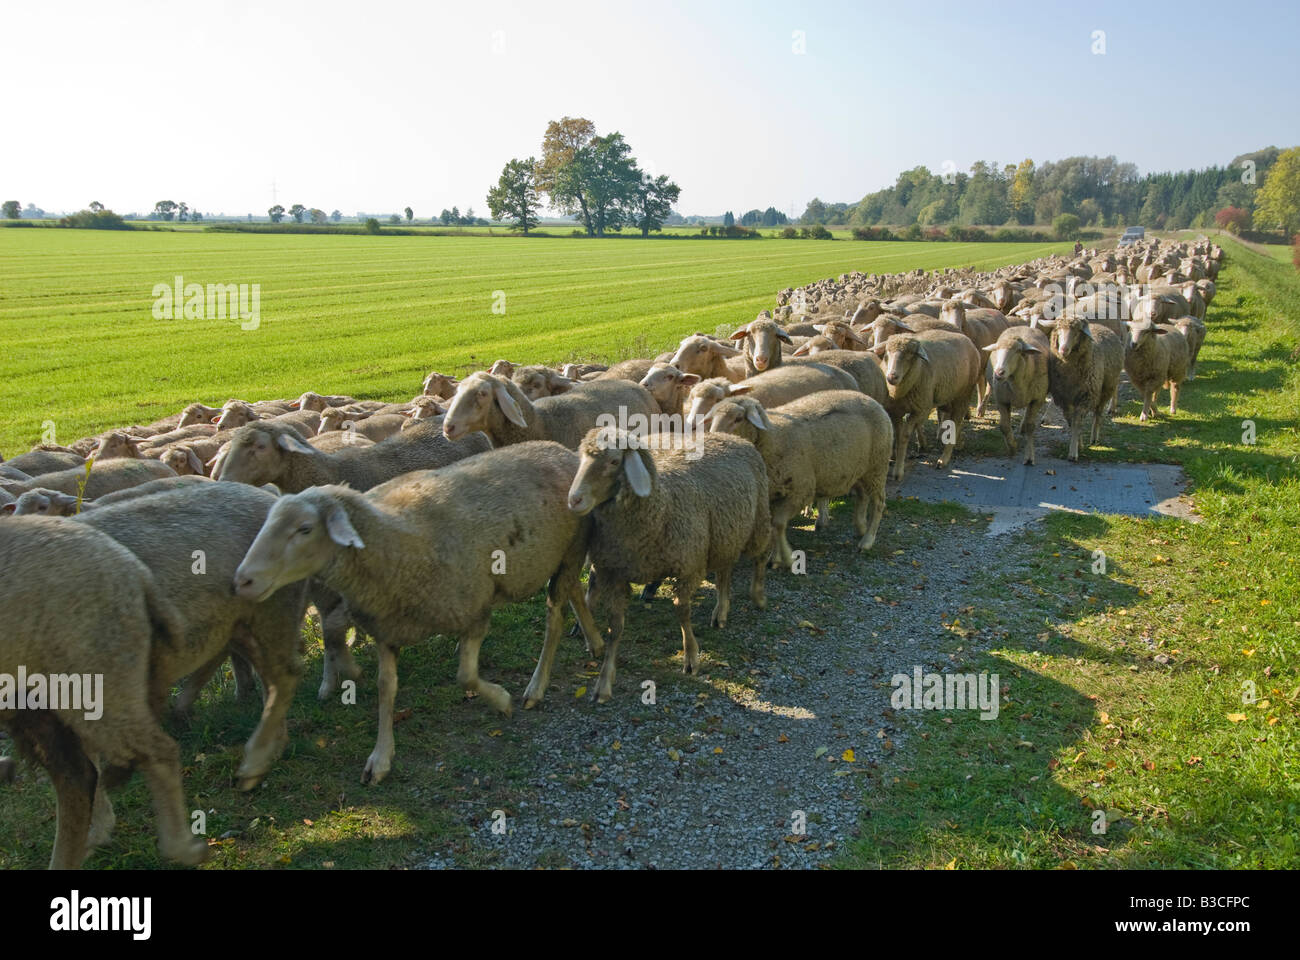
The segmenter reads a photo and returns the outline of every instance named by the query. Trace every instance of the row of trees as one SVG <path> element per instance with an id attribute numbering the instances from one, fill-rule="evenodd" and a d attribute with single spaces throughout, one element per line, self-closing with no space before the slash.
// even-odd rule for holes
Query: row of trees
<path id="1" fill-rule="evenodd" d="M 549 123 L 542 143 L 542 157 L 515 158 L 506 163 L 496 185 L 486 195 L 490 213 L 494 220 L 513 219 L 515 227 L 527 234 L 538 223 L 542 194 L 546 194 L 550 206 L 570 215 L 577 215 L 589 236 L 603 236 L 607 231 L 620 229 L 625 225 L 636 226 L 645 235 L 662 228 L 680 194 L 680 188 L 665 175 L 654 176 L 640 169 L 629 145 L 619 132 L 597 137 L 594 123 L 588 119 L 567 117 Z"/>
<path id="2" fill-rule="evenodd" d="M 148 219 L 170 221 L 176 220 L 183 221 L 198 221 L 204 219 L 200 211 L 190 208 L 186 202 L 177 202 L 170 200 L 157 201 L 153 210 L 149 215 Z M 104 206 L 96 201 L 91 204 L 91 210 L 102 210 Z"/>
<path id="3" fill-rule="evenodd" d="M 1155 173 L 1139 176 L 1135 164 L 1118 162 L 1115 157 L 1072 157 L 1038 166 L 1029 158 L 1016 165 L 976 162 L 968 174 L 951 171 L 936 175 L 923 165 L 901 173 L 893 186 L 864 196 L 857 204 L 825 203 L 814 197 L 800 219 L 802 223 L 859 226 L 889 225 L 990 224 L 1026 225 L 1054 223 L 1063 213 L 1077 216 L 1081 225 L 1113 227 L 1136 223 L 1162 230 L 1212 226 L 1219 210 L 1230 207 L 1253 212 L 1255 226 L 1292 233 L 1298 226 L 1284 199 L 1290 195 L 1293 207 L 1300 202 L 1300 182 L 1293 181 L 1292 167 L 1300 163 L 1300 151 L 1271 147 L 1234 158 L 1229 165 L 1197 171 Z M 1279 174 L 1270 190 L 1269 181 L 1275 166 Z"/>

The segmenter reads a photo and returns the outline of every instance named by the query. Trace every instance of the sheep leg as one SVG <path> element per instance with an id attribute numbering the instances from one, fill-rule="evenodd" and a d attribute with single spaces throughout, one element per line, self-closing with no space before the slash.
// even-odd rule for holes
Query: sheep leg
<path id="1" fill-rule="evenodd" d="M 142 746 L 139 766 L 145 777 L 151 794 L 158 831 L 160 853 L 164 858 L 186 865 L 195 865 L 206 859 L 209 851 L 206 842 L 192 834 L 186 813 L 181 780 L 178 745 L 154 724 L 152 729 L 142 729 L 138 740 Z"/>
<path id="2" fill-rule="evenodd" d="M 1170 381 L 1168 386 L 1170 391 L 1170 405 L 1169 411 L 1172 416 L 1177 413 L 1177 405 L 1180 387 L 1180 383 L 1176 382 Z"/>
<path id="3" fill-rule="evenodd" d="M 870 475 L 863 477 L 856 488 L 855 514 L 854 518 L 855 530 L 860 536 L 858 547 L 859 551 L 869 551 L 874 544 L 885 507 L 885 477 L 873 471 Z"/>
<path id="4" fill-rule="evenodd" d="M 93 800 L 98 780 L 98 771 L 85 752 L 78 736 L 51 715 L 44 714 L 21 723 L 15 730 L 15 736 L 28 755 L 38 759 L 47 770 L 56 793 L 56 837 L 49 865 L 50 869 L 79 869 L 87 855 Z"/>
<path id="5" fill-rule="evenodd" d="M 1014 458 L 1017 448 L 1017 443 L 1011 425 L 1011 408 L 1009 404 L 998 404 L 999 416 L 999 428 L 1004 440 L 1008 457 Z M 1026 412 L 1025 424 L 1029 423 L 1029 416 L 1033 408 Z"/>
<path id="6" fill-rule="evenodd" d="M 981 367 L 976 386 L 976 399 L 975 414 L 979 417 L 983 417 L 986 403 L 990 391 L 990 387 L 987 381 L 987 375 L 985 367 Z"/>
<path id="7" fill-rule="evenodd" d="M 554 653 L 564 632 L 564 606 L 566 599 L 571 603 L 590 650 L 594 636 L 596 643 L 601 643 L 599 636 L 578 586 L 577 572 L 581 566 L 580 556 L 576 568 L 567 569 L 563 566 L 552 579 L 548 589 L 547 602 L 548 610 L 544 646 L 529 684 L 524 693 L 524 709 L 531 709 L 543 700 L 549 680 Z"/>
<path id="8" fill-rule="evenodd" d="M 394 706 L 398 683 L 397 674 L 397 660 L 399 649 L 377 638 L 379 657 L 378 695 L 379 705 L 378 735 L 376 744 L 364 767 L 361 783 L 378 784 L 389 772 L 394 751 L 393 728 Z M 461 648 L 462 663 L 465 656 L 466 644 L 462 643 Z"/>
<path id="9" fill-rule="evenodd" d="M 624 581 L 612 585 L 607 590 L 602 588 L 601 599 L 606 598 L 609 612 L 609 625 L 604 657 L 595 688 L 592 692 L 593 699 L 598 703 L 606 703 L 612 696 L 612 686 L 615 678 L 617 650 L 622 635 L 630 585 Z"/>
<path id="10" fill-rule="evenodd" d="M 172 708 L 173 718 L 180 723 L 187 723 L 194 704 L 202 690 L 225 660 L 229 652 L 224 651 L 204 664 L 192 674 L 185 678 Z"/>
<path id="11" fill-rule="evenodd" d="M 771 516 L 772 537 L 774 545 L 772 553 L 772 565 L 775 567 L 779 565 L 787 569 L 791 568 L 793 551 L 788 540 L 788 524 L 794 512 L 793 501 L 781 500 L 772 505 Z"/>
<path id="12" fill-rule="evenodd" d="M 761 553 L 755 558 L 754 571 L 750 590 L 751 599 L 757 609 L 766 610 L 765 578 L 766 574 L 766 557 Z"/>
<path id="13" fill-rule="evenodd" d="M 486 701 L 494 709 L 508 717 L 512 714 L 512 705 L 509 693 L 501 686 L 484 680 L 480 677 L 478 669 L 479 650 L 488 630 L 490 618 L 473 627 L 460 642 L 460 660 L 457 677 L 459 683 L 466 691 L 475 693 Z"/>
<path id="14" fill-rule="evenodd" d="M 716 572 L 715 579 L 717 599 L 710 618 L 710 626 L 720 629 L 724 629 L 729 615 L 731 582 L 734 566 L 725 565 Z M 686 643 L 685 631 L 689 630 L 689 603 L 694 587 L 688 592 L 682 593 L 683 581 L 679 581 L 677 595 L 685 597 L 683 605 L 688 611 L 683 637 L 684 641 L 684 653 L 688 646 L 694 646 L 693 632 L 690 644 Z M 679 623 L 683 617 L 679 607 L 678 612 Z M 698 662 L 698 650 L 694 659 Z M 693 668 L 685 672 L 693 672 Z"/>
<path id="15" fill-rule="evenodd" d="M 1072 462 L 1077 462 L 1079 457 L 1080 435 L 1084 413 L 1083 407 L 1075 407 L 1070 410 L 1068 422 L 1069 432 L 1069 444 L 1068 459 Z"/>
<path id="16" fill-rule="evenodd" d="M 235 681 L 235 699 L 239 702 L 246 702 L 254 697 L 257 691 L 253 668 L 249 661 L 241 655 L 232 651 L 230 658 Z"/>
<path id="17" fill-rule="evenodd" d="M 104 782 L 101 777 L 96 783 L 87 842 L 88 849 L 92 849 L 101 845 L 108 841 L 115 824 L 115 814 Z"/>
<path id="18" fill-rule="evenodd" d="M 350 614 L 345 604 L 341 603 L 328 612 L 321 615 L 321 623 L 324 658 L 322 679 L 318 692 L 318 699 L 326 700 L 338 690 L 342 680 L 359 680 L 361 675 L 360 667 L 356 663 L 347 642 L 347 636 L 350 625 Z"/>
<path id="19" fill-rule="evenodd" d="M 1140 422 L 1146 422 L 1152 417 L 1155 391 L 1142 388 L 1143 405 L 1140 417 Z"/>
<path id="20" fill-rule="evenodd" d="M 650 582 L 644 585 L 639 598 L 644 602 L 649 602 L 655 598 L 659 587 L 662 583 L 662 579 Z"/>
<path id="21" fill-rule="evenodd" d="M 1040 412 L 1044 404 L 1042 400 L 1035 400 L 1030 403 L 1025 412 L 1020 431 L 1025 443 L 1025 452 L 1024 465 L 1035 465 L 1035 450 L 1034 437 L 1039 421 Z"/>
<path id="22" fill-rule="evenodd" d="M 893 479 L 899 482 L 903 479 L 906 455 L 913 423 L 910 417 L 906 418 L 900 417 L 894 421 L 895 442 L 893 472 Z"/>
<path id="23" fill-rule="evenodd" d="M 677 578 L 674 590 L 674 608 L 682 634 L 683 642 L 683 673 L 694 673 L 698 667 L 698 646 L 691 626 L 690 615 L 691 610 L 690 603 L 691 596 L 698 587 L 702 579 L 692 575 Z M 722 591 L 719 583 L 718 602 L 711 616 L 711 624 L 716 622 L 712 619 L 718 615 L 718 608 L 722 603 Z M 723 613 L 725 626 L 725 610 Z"/>
<path id="24" fill-rule="evenodd" d="M 817 515 L 815 526 L 815 530 L 824 530 L 829 526 L 830 520 L 830 497 L 821 497 L 816 500 Z"/>
<path id="25" fill-rule="evenodd" d="M 953 455 L 960 438 L 962 424 L 965 418 L 965 405 L 955 409 L 945 409 L 940 411 L 941 418 L 953 420 L 954 428 L 952 442 L 944 445 L 943 451 L 936 465 L 937 469 L 944 469 L 948 467 L 952 460 Z"/>

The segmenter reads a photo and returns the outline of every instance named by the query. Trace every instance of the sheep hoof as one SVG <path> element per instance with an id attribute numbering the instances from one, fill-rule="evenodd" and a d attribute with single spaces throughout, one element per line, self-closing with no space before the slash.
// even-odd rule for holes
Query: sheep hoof
<path id="1" fill-rule="evenodd" d="M 208 859 L 210 853 L 210 849 L 205 841 L 197 838 L 193 838 L 178 844 L 160 844 L 162 854 L 164 858 L 183 865 L 192 866 L 197 865 Z"/>
<path id="2" fill-rule="evenodd" d="M 383 780 L 390 770 L 390 764 L 389 760 L 382 758 L 376 753 L 372 753 L 367 761 L 361 777 L 361 783 L 373 785 Z"/>
<path id="3" fill-rule="evenodd" d="M 260 784 L 264 778 L 265 773 L 250 775 L 240 773 L 237 776 L 237 788 L 244 793 L 250 791 Z"/>

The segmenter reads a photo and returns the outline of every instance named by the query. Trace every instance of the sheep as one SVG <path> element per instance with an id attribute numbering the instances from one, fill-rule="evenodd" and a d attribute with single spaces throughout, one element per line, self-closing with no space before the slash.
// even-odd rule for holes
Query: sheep
<path id="1" fill-rule="evenodd" d="M 662 362 L 655 358 L 632 358 L 615 364 L 597 375 L 593 382 L 612 380 L 625 380 L 637 383 L 645 376 L 656 362 Z"/>
<path id="2" fill-rule="evenodd" d="M 348 431 L 378 442 L 398 433 L 408 419 L 400 414 L 376 414 L 357 419 L 337 408 L 331 408 L 320 415 L 320 425 L 316 435 L 322 435 L 340 430 Z"/>
<path id="3" fill-rule="evenodd" d="M 253 405 L 237 401 L 231 401 L 223 408 L 223 412 L 216 422 L 218 431 L 233 430 L 254 421 L 265 419 L 272 419 L 292 427 L 305 439 L 309 438 L 319 431 L 321 414 L 307 409 L 268 416 L 259 413 Z"/>
<path id="4" fill-rule="evenodd" d="M 772 319 L 770 312 L 765 310 L 761 312 L 755 320 L 739 328 L 730 335 L 730 339 L 743 341 L 743 351 L 747 377 L 764 371 L 781 365 L 783 357 L 780 342 L 794 345 L 791 336 Z"/>
<path id="5" fill-rule="evenodd" d="M 421 386 L 421 395 L 447 399 L 453 396 L 458 384 L 458 379 L 432 370 L 424 379 Z"/>
<path id="6" fill-rule="evenodd" d="M 561 375 L 566 378 L 574 380 L 582 380 L 596 374 L 602 373 L 608 370 L 609 366 L 604 364 L 582 363 L 565 363 L 561 369 Z"/>
<path id="7" fill-rule="evenodd" d="M 818 391 L 829 390 L 856 389 L 857 381 L 848 373 L 835 367 L 809 362 L 777 367 L 734 384 L 724 378 L 714 378 L 697 383 L 691 388 L 689 417 L 693 419 L 704 415 L 717 403 L 728 396 L 736 394 L 749 395 L 768 408 L 779 406 Z"/>
<path id="8" fill-rule="evenodd" d="M 654 398 L 638 383 L 626 382 L 620 379 L 591 381 L 565 394 L 530 402 L 513 382 L 484 373 L 475 373 L 463 380 L 442 422 L 442 432 L 448 439 L 455 440 L 475 431 L 483 431 L 496 448 L 528 440 L 553 440 L 570 449 L 576 449 L 587 431 L 599 423 L 601 417 L 633 417 L 638 415 L 648 418 L 659 416 L 659 408 Z"/>
<path id="9" fill-rule="evenodd" d="M 832 320 L 822 324 L 816 325 L 818 334 L 828 340 L 837 348 L 852 351 L 864 351 L 872 344 L 856 332 L 848 320 Z"/>
<path id="10" fill-rule="evenodd" d="M 885 358 L 884 371 L 889 393 L 885 407 L 894 426 L 894 480 L 901 481 L 904 475 L 907 449 L 911 433 L 927 420 L 931 410 L 939 409 L 940 439 L 945 447 L 935 466 L 944 470 L 951 461 L 967 411 L 970 395 L 976 384 L 983 358 L 965 334 L 947 330 L 928 330 L 913 334 L 896 334 L 875 349 L 876 354 Z"/>
<path id="11" fill-rule="evenodd" d="M 683 671 L 692 673 L 698 670 L 699 653 L 690 618 L 691 597 L 710 570 L 715 574 L 717 597 L 710 624 L 724 628 L 729 614 L 732 569 L 743 553 L 756 558 L 750 596 L 758 609 L 765 609 L 764 577 L 771 532 L 767 474 L 762 458 L 752 445 L 736 437 L 713 433 L 697 436 L 692 444 L 651 450 L 645 438 L 607 427 L 590 430 L 580 446 L 581 462 L 568 493 L 568 508 L 577 516 L 594 515 L 588 558 L 599 574 L 591 599 L 592 607 L 608 611 L 609 625 L 603 662 L 592 696 L 601 704 L 611 698 L 617 654 L 631 582 L 648 583 L 675 577 L 674 602 L 683 639 Z"/>
<path id="12" fill-rule="evenodd" d="M 880 314 L 862 330 L 870 333 L 869 348 L 877 348 L 892 336 L 901 333 L 917 333 L 931 329 L 952 330 L 952 325 L 945 320 L 925 315 L 915 315 L 905 318 L 891 314 Z"/>
<path id="13" fill-rule="evenodd" d="M 1207 303 L 1201 292 L 1201 288 L 1194 282 L 1190 282 L 1183 285 L 1180 292 L 1189 305 L 1189 313 L 1183 316 L 1189 315 L 1203 322 L 1205 318 Z"/>
<path id="14" fill-rule="evenodd" d="M 509 361 L 503 359 L 499 359 L 493 363 L 487 372 L 495 376 L 502 377 L 508 379 L 513 376 L 513 374 L 518 365 Z"/>
<path id="15" fill-rule="evenodd" d="M 731 433 L 753 443 L 764 460 L 768 478 L 774 555 L 788 569 L 793 560 L 787 532 L 788 522 L 796 512 L 816 501 L 823 503 L 851 492 L 855 499 L 854 522 L 860 552 L 872 548 L 885 506 L 885 490 L 893 441 L 893 426 L 881 404 L 855 390 L 835 390 L 809 395 L 769 411 L 750 396 L 731 397 L 715 406 L 706 417 L 711 433 Z"/>
<path id="16" fill-rule="evenodd" d="M 302 410 L 323 413 L 329 409 L 347 405 L 355 402 L 352 397 L 340 395 L 323 395 L 310 391 L 306 391 L 295 400 L 290 402 L 289 406 L 295 410 Z"/>
<path id="17" fill-rule="evenodd" d="M 1002 331 L 1007 330 L 1007 320 L 1000 311 L 981 308 L 968 308 L 962 300 L 945 300 L 939 318 L 971 339 L 972 343 L 980 350 L 996 342 Z M 985 377 L 986 366 L 981 361 L 977 387 L 976 416 L 983 416 L 989 385 Z"/>
<path id="18" fill-rule="evenodd" d="M 213 457 L 204 458 L 198 454 L 193 445 L 180 444 L 165 449 L 158 458 L 161 462 L 169 467 L 177 474 L 183 476 L 190 475 L 207 476 L 206 460 Z"/>
<path id="19" fill-rule="evenodd" d="M 695 375 L 702 379 L 724 377 L 733 382 L 737 382 L 745 377 L 745 370 L 742 363 L 729 363 L 728 361 L 744 357 L 742 352 L 726 343 L 713 339 L 701 333 L 697 333 L 682 340 L 669 363 L 685 373 Z"/>
<path id="20" fill-rule="evenodd" d="M 1152 286 L 1147 295 L 1140 298 L 1132 305 L 1131 314 L 1134 321 L 1148 320 L 1155 324 L 1167 323 L 1191 313 L 1191 307 L 1182 293 L 1170 287 Z"/>
<path id="21" fill-rule="evenodd" d="M 1090 411 L 1093 417 L 1089 443 L 1096 444 L 1101 440 L 1101 419 L 1107 404 L 1114 400 L 1124 362 L 1124 347 L 1119 338 L 1105 326 L 1075 317 L 1061 317 L 1040 325 L 1050 331 L 1048 365 L 1049 389 L 1053 402 L 1065 417 L 1070 435 L 1068 457 L 1072 461 L 1078 461 L 1083 419 Z"/>
<path id="22" fill-rule="evenodd" d="M 1140 419 L 1143 423 L 1155 415 L 1156 396 L 1163 385 L 1170 389 L 1170 415 L 1176 414 L 1178 397 L 1181 385 L 1187 374 L 1190 358 L 1188 341 L 1176 327 L 1141 320 L 1128 322 L 1132 344 L 1122 365 L 1143 401 Z"/>
<path id="23" fill-rule="evenodd" d="M 175 472 L 159 461 L 122 458 L 93 464 L 88 476 L 85 466 L 38 475 L 30 481 L 6 484 L 6 488 L 10 494 L 17 496 L 31 489 L 44 488 L 68 494 L 94 498 L 156 479 L 176 476 Z"/>
<path id="24" fill-rule="evenodd" d="M 21 471 L 33 477 L 81 466 L 86 462 L 84 457 L 63 448 L 53 449 L 46 444 L 6 461 L 6 465 L 13 470 Z"/>
<path id="25" fill-rule="evenodd" d="M 1020 431 L 1025 443 L 1024 465 L 1035 465 L 1034 435 L 1048 391 L 1048 344 L 1045 336 L 1035 329 L 1018 326 L 1003 330 L 996 342 L 982 349 L 989 354 L 985 378 L 990 385 L 989 396 L 999 412 L 999 427 L 1004 439 L 1009 457 L 1015 457 L 1017 442 L 1011 428 L 1012 410 L 1024 409 Z"/>
<path id="26" fill-rule="evenodd" d="M 417 423 L 443 415 L 446 411 L 447 405 L 440 400 L 430 396 L 415 397 L 411 405 L 411 411 L 407 418 L 407 423 L 401 428 L 405 430 Z"/>
<path id="27" fill-rule="evenodd" d="M 198 424 L 209 424 L 222 414 L 222 407 L 210 407 L 201 403 L 193 403 L 184 408 L 174 430 Z"/>
<path id="28" fill-rule="evenodd" d="M 144 438 L 133 436 L 121 431 L 113 431 L 101 437 L 94 451 L 94 455 L 97 462 L 110 459 L 127 458 L 138 458 L 142 457 L 140 445 L 144 442 Z"/>
<path id="29" fill-rule="evenodd" d="M 563 376 L 551 368 L 539 365 L 518 366 L 510 378 L 530 400 L 536 400 L 546 396 L 558 395 L 572 390 L 579 382 Z"/>
<path id="30" fill-rule="evenodd" d="M 436 424 L 424 424 L 371 446 L 344 442 L 351 432 L 342 433 L 338 452 L 330 453 L 304 441 L 293 428 L 273 420 L 247 424 L 232 435 L 230 447 L 218 471 L 214 467 L 213 478 L 255 485 L 273 483 L 286 493 L 297 493 L 311 486 L 344 483 L 361 492 L 408 471 L 437 468 L 489 449 L 488 439 L 484 435 L 467 433 L 463 439 L 452 442 L 443 437 Z"/>
<path id="31" fill-rule="evenodd" d="M 237 484 L 206 483 L 154 494 L 84 512 L 65 522 L 92 526 L 126 548 L 154 573 L 160 592 L 176 607 L 183 631 L 169 647 L 155 650 L 153 675 L 163 691 L 181 677 L 190 677 L 177 700 L 175 712 L 183 717 L 207 679 L 233 649 L 248 659 L 261 677 L 266 693 L 261 719 L 248 742 L 236 776 L 240 789 L 249 790 L 260 782 L 288 742 L 285 719 L 302 671 L 300 627 L 306 608 L 305 584 L 283 592 L 270 604 L 255 604 L 248 598 L 232 595 L 231 585 L 236 569 L 277 499 L 272 493 Z"/>
<path id="32" fill-rule="evenodd" d="M 102 532 L 50 518 L 25 517 L 0 526 L 0 569 L 24 573 L 0 578 L 0 609 L 4 610 L 4 629 L 0 631 L 0 670 L 14 675 L 21 664 L 29 676 L 102 677 L 93 721 L 84 709 L 0 710 L 0 719 L 23 751 L 46 767 L 57 796 L 57 828 L 50 869 L 77 869 L 90 848 L 106 841 L 113 824 L 113 811 L 99 774 L 109 768 L 141 767 L 153 798 L 161 856 L 183 864 L 194 865 L 207 858 L 207 843 L 192 834 L 184 797 L 177 744 L 163 732 L 152 709 L 155 655 L 168 647 L 180 631 L 175 608 L 162 597 L 147 566 Z"/>
<path id="33" fill-rule="evenodd" d="M 702 379 L 698 375 L 684 372 L 674 365 L 668 364 L 655 364 L 640 383 L 651 395 L 657 403 L 660 414 L 681 415 L 690 397 L 691 389 Z"/>
<path id="34" fill-rule="evenodd" d="M 819 352 L 812 357 L 787 357 L 787 365 L 807 365 L 811 364 L 841 370 L 853 378 L 858 389 L 865 394 L 882 403 L 889 395 L 881 367 L 874 354 L 863 352 L 835 349 Z M 774 404 L 764 404 L 769 407 Z"/>
<path id="35" fill-rule="evenodd" d="M 590 644 L 598 650 L 601 642 L 578 585 L 591 526 L 566 508 L 569 487 L 578 468 L 578 455 L 553 442 L 531 442 L 489 451 L 444 469 L 412 472 L 363 493 L 341 485 L 316 488 L 278 500 L 234 575 L 234 588 L 238 596 L 265 601 L 287 585 L 312 576 L 345 599 L 354 618 L 376 638 L 380 658 L 378 739 L 362 773 L 362 783 L 379 783 L 391 770 L 397 655 L 401 647 L 421 642 L 437 632 L 460 640 L 459 684 L 508 717 L 513 709 L 508 691 L 478 677 L 478 655 L 496 605 L 528 598 L 547 586 L 548 612 L 544 649 L 524 698 L 526 709 L 543 700 L 551 656 L 563 632 L 563 603 L 571 603 Z"/>
<path id="36" fill-rule="evenodd" d="M 1184 337 L 1188 344 L 1189 358 L 1186 380 L 1190 381 L 1194 379 L 1199 352 L 1204 342 L 1207 332 L 1206 326 L 1202 320 L 1194 316 L 1188 316 L 1175 321 L 1173 325 Z"/>

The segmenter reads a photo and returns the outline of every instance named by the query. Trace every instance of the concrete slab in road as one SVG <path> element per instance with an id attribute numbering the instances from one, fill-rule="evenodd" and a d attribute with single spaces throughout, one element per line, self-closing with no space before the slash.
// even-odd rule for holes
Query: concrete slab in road
<path id="1" fill-rule="evenodd" d="M 924 461 L 911 461 L 900 493 L 930 502 L 953 501 L 975 511 L 994 514 L 988 534 L 995 535 L 1024 526 L 1052 510 L 1144 516 L 1171 516 L 1197 521 L 1185 491 L 1187 480 L 1180 467 L 1160 464 L 1073 463 L 1039 455 L 1037 464 L 1029 467 L 1007 458 L 959 459 L 949 471 L 938 471 Z"/>

